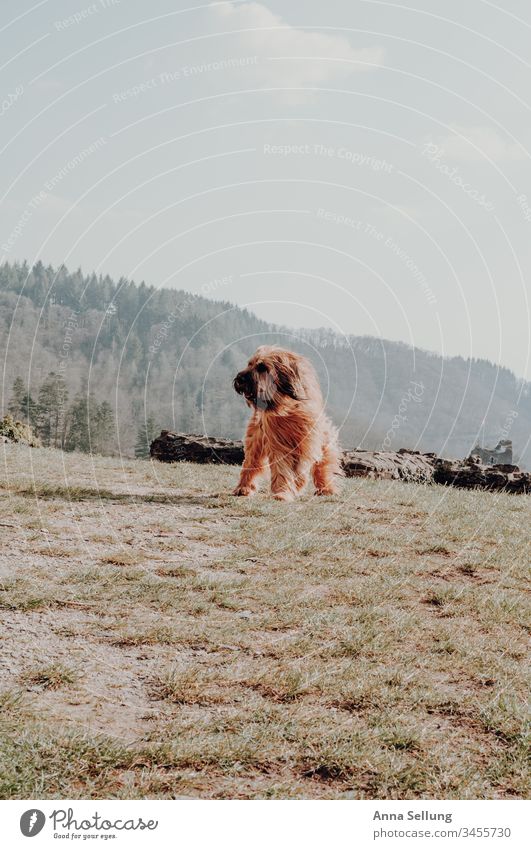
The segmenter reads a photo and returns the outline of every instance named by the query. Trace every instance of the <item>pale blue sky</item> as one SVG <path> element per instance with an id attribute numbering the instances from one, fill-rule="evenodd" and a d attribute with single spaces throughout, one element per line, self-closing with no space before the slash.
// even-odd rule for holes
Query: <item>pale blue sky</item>
<path id="1" fill-rule="evenodd" d="M 3 0 L 0 13 L 0 153 L 1 159 L 0 260 L 35 259 L 180 288 L 247 305 L 265 319 L 294 326 L 332 326 L 344 333 L 380 335 L 444 353 L 488 357 L 529 378 L 529 279 L 531 267 L 531 54 L 531 12 L 527 3 L 441 0 L 411 5 L 363 0 L 216 3 L 43 0 Z"/>

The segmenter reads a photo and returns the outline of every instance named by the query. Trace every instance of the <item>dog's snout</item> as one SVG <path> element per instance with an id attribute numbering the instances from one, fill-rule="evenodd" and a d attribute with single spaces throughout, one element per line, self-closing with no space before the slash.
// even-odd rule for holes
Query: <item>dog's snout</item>
<path id="1" fill-rule="evenodd" d="M 249 376 L 248 372 L 243 371 L 238 373 L 234 379 L 233 384 L 236 391 L 240 393 L 248 386 Z"/>

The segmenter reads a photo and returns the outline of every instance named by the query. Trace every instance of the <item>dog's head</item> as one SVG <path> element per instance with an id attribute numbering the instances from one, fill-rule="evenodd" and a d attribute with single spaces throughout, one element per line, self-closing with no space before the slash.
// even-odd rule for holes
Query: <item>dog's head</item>
<path id="1" fill-rule="evenodd" d="M 296 401 L 305 400 L 305 393 L 303 381 L 304 366 L 309 367 L 309 363 L 297 354 L 277 347 L 260 346 L 251 358 L 246 368 L 238 373 L 233 382 L 236 392 L 244 396 L 249 404 L 259 409 L 266 410 L 272 410 L 278 408 L 285 399 L 289 398 Z"/>

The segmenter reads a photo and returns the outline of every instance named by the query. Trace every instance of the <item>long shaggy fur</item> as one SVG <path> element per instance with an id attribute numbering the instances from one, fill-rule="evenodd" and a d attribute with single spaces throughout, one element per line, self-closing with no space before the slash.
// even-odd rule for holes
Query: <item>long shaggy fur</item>
<path id="1" fill-rule="evenodd" d="M 245 437 L 245 456 L 239 483 L 233 494 L 241 496 L 249 496 L 255 493 L 260 479 L 269 469 L 271 476 L 271 491 L 276 499 L 288 501 L 301 494 L 311 475 L 317 495 L 331 495 L 337 493 L 337 477 L 342 474 L 336 429 L 325 414 L 323 400 L 316 373 L 307 359 L 293 352 L 276 347 L 260 346 L 244 369 L 234 379 L 235 390 L 244 396 L 252 411 Z"/>

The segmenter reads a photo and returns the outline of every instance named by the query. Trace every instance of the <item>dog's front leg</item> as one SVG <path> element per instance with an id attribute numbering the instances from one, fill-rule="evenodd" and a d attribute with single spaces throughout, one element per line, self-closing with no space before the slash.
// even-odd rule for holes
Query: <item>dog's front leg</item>
<path id="1" fill-rule="evenodd" d="M 245 438 L 244 449 L 245 455 L 238 485 L 233 492 L 233 495 L 240 496 L 251 496 L 256 492 L 258 479 L 264 472 L 267 464 L 266 460 L 265 445 L 262 427 L 257 416 L 253 415 L 249 422 Z"/>

